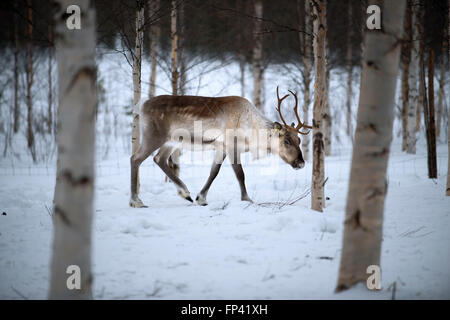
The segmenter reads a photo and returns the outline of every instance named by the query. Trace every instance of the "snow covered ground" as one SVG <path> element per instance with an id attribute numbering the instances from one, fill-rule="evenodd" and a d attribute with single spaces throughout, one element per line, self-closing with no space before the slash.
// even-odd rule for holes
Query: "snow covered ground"
<path id="1" fill-rule="evenodd" d="M 311 162 L 303 170 L 295 171 L 281 162 L 273 175 L 261 169 L 267 167 L 264 161 L 246 163 L 244 167 L 249 194 L 257 204 L 250 205 L 239 200 L 239 186 L 227 161 L 207 196 L 210 204 L 204 208 L 177 197 L 173 183 L 163 183 L 164 175 L 150 160 L 143 164 L 141 198 L 150 208 L 135 209 L 128 207 L 129 187 L 128 157 L 100 162 L 97 172 L 94 235 L 94 297 L 100 299 L 390 299 L 392 294 L 388 287 L 396 281 L 396 299 L 450 299 L 450 199 L 444 195 L 447 159 L 446 145 L 441 144 L 438 149 L 439 179 L 427 180 L 425 147 L 422 143 L 415 157 L 397 152 L 399 146 L 393 146 L 389 167 L 389 189 L 386 203 L 382 255 L 382 291 L 374 293 L 361 286 L 338 295 L 333 292 L 337 280 L 350 161 L 350 151 L 326 159 L 326 195 L 329 199 L 324 214 L 310 210 L 309 190 L 311 175 Z M 55 180 L 54 169 L 34 167 L 22 171 L 3 168 L 1 173 L 0 198 L 1 211 L 7 214 L 0 216 L 0 299 L 46 298 L 52 229 L 51 217 L 45 207 L 51 205 Z M 209 167 L 207 158 L 199 165 L 192 164 L 189 154 L 183 154 L 181 176 L 194 195 L 200 190 L 208 175 Z M 302 196 L 307 195 L 291 205 L 287 204 Z"/>
<path id="2" fill-rule="evenodd" d="M 389 186 L 385 209 L 384 232 L 382 251 L 382 291 L 370 292 L 362 285 L 343 293 L 335 294 L 339 262 L 351 156 L 351 144 L 343 132 L 342 102 L 345 98 L 345 88 L 342 74 L 332 71 L 330 103 L 333 115 L 333 155 L 326 158 L 326 186 L 327 206 L 323 214 L 310 210 L 311 161 L 298 172 L 274 157 L 258 161 L 244 160 L 247 188 L 256 205 L 240 202 L 239 186 L 227 160 L 208 194 L 209 206 L 203 207 L 189 203 L 178 196 L 172 183 L 164 183 L 164 175 L 150 158 L 141 167 L 141 198 L 150 208 L 135 209 L 128 207 L 129 189 L 130 116 L 125 114 L 125 106 L 129 107 L 132 95 L 131 68 L 113 55 L 100 60 L 100 78 L 106 92 L 97 121 L 97 177 L 93 245 L 94 299 L 392 299 L 391 284 L 396 283 L 396 299 L 450 299 L 450 198 L 444 196 L 448 157 L 446 143 L 438 143 L 438 180 L 427 179 L 426 154 L 424 134 L 420 133 L 417 155 L 407 155 L 399 151 L 399 120 L 395 124 L 389 169 Z M 39 140 L 42 159 L 37 165 L 29 164 L 24 131 L 14 137 L 13 152 L 0 160 L 0 211 L 5 214 L 0 215 L 0 299 L 42 299 L 47 298 L 52 230 L 52 223 L 48 208 L 51 207 L 55 182 L 55 150 L 52 136 Z M 214 70 L 216 64 L 207 62 L 192 71 L 190 93 L 209 96 L 240 94 L 237 65 L 232 65 L 210 73 L 203 73 L 206 68 Z M 210 153 L 192 155 L 185 152 L 181 159 L 181 177 L 195 197 L 206 180 L 212 160 Z M 274 91 L 278 83 L 282 92 L 295 87 L 289 77 L 275 68 L 266 72 L 265 106 L 267 115 L 273 115 Z M 157 94 L 167 93 L 171 85 L 160 71 Z M 143 66 L 143 95 L 148 91 L 148 65 Z M 245 96 L 252 96 L 249 86 Z M 247 84 L 252 82 L 248 71 Z"/>

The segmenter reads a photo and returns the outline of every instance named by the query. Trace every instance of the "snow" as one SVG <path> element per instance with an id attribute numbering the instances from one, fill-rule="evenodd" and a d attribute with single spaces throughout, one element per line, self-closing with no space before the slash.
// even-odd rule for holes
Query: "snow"
<path id="1" fill-rule="evenodd" d="M 375 292 L 369 291 L 363 283 L 343 293 L 334 293 L 338 273 L 351 155 L 351 144 L 337 125 L 333 135 L 341 138 L 334 142 L 332 156 L 326 158 L 326 207 L 323 214 L 310 210 L 311 161 L 301 170 L 296 171 L 276 157 L 258 160 L 244 159 L 247 189 L 255 204 L 240 201 L 239 185 L 227 159 L 208 194 L 208 206 L 202 207 L 178 197 L 173 183 L 165 183 L 163 173 L 150 158 L 141 166 L 141 198 L 149 208 L 135 209 L 129 207 L 129 118 L 122 114 L 108 114 L 101 107 L 99 115 L 97 167 L 93 248 L 94 298 L 99 299 L 392 299 L 392 283 L 396 283 L 395 299 L 450 299 L 450 198 L 445 196 L 445 189 L 448 153 L 446 143 L 438 143 L 438 179 L 427 179 L 426 145 L 421 132 L 415 156 L 400 152 L 400 138 L 394 137 L 388 169 L 388 192 L 386 200 L 382 252 L 382 290 Z M 55 159 L 43 164 L 31 165 L 23 151 L 22 157 L 9 156 L 0 160 L 0 210 L 7 215 L 0 215 L 0 299 L 43 299 L 47 298 L 52 234 L 51 207 L 55 182 Z M 117 67 L 117 61 L 100 62 L 100 75 L 105 81 L 106 101 L 113 113 L 131 101 L 131 70 L 126 66 Z M 212 153 L 194 154 L 185 151 L 181 158 L 181 177 L 194 197 L 206 181 L 212 161 Z M 214 95 L 239 94 L 239 85 L 232 80 L 239 70 L 234 66 L 223 72 L 223 77 L 207 74 L 193 82 L 204 83 L 193 94 Z M 336 93 L 331 103 L 336 115 L 345 88 L 340 86 L 340 75 L 336 73 L 330 86 Z M 274 69 L 266 75 L 266 87 L 278 76 Z M 266 110 L 274 98 L 272 92 L 266 92 Z M 25 141 L 18 136 L 17 141 L 25 148 Z M 108 127 L 115 120 L 118 124 L 113 130 Z M 114 85 L 113 78 L 126 79 Z M 167 79 L 160 79 L 162 86 L 169 83 Z M 289 82 L 281 86 L 288 89 Z M 160 86 L 157 93 L 164 93 Z M 398 120 L 394 134 L 398 131 Z"/>

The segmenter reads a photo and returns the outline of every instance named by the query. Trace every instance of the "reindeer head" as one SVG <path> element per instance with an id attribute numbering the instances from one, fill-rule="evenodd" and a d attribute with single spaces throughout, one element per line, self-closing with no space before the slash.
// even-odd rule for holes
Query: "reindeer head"
<path id="1" fill-rule="evenodd" d="M 301 141 L 298 134 L 306 135 L 310 133 L 299 131 L 302 127 L 312 129 L 312 126 L 305 125 L 300 119 L 298 112 L 298 99 L 295 93 L 289 90 L 290 93 L 294 96 L 295 100 L 294 112 L 299 124 L 292 123 L 291 126 L 287 125 L 281 112 L 281 104 L 284 99 L 288 97 L 288 94 L 281 98 L 279 96 L 278 86 L 277 89 L 277 95 L 278 103 L 277 110 L 283 123 L 273 122 L 273 128 L 276 133 L 274 138 L 278 139 L 277 144 L 278 153 L 281 158 L 295 169 L 300 169 L 304 167 L 305 163 L 300 146 Z"/>

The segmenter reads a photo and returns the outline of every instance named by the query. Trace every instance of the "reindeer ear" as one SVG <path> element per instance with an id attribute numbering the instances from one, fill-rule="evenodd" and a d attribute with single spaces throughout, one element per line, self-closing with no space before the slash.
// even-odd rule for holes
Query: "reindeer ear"
<path id="1" fill-rule="evenodd" d="M 292 122 L 291 127 L 294 127 L 295 129 L 295 124 L 296 123 Z"/>
<path id="2" fill-rule="evenodd" d="M 273 125 L 273 129 L 277 130 L 281 130 L 282 129 L 282 125 L 280 123 L 276 122 L 274 122 Z"/>

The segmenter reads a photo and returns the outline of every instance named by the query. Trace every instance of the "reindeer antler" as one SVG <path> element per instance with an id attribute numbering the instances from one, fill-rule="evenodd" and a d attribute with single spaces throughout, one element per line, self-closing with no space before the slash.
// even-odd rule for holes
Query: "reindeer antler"
<path id="1" fill-rule="evenodd" d="M 298 113 L 298 99 L 295 93 L 290 90 L 287 90 L 294 96 L 295 100 L 294 112 L 298 122 L 298 123 L 296 127 L 290 126 L 286 123 L 282 115 L 281 110 L 281 104 L 284 99 L 288 96 L 288 94 L 284 96 L 284 97 L 280 99 L 279 94 L 279 89 L 277 85 L 277 91 L 278 107 L 276 108 L 285 127 L 290 130 L 296 132 L 300 134 L 305 135 L 309 134 L 309 130 L 308 132 L 301 132 L 300 129 L 304 127 L 305 128 L 311 129 L 314 127 L 307 125 L 305 125 L 301 120 Z"/>

